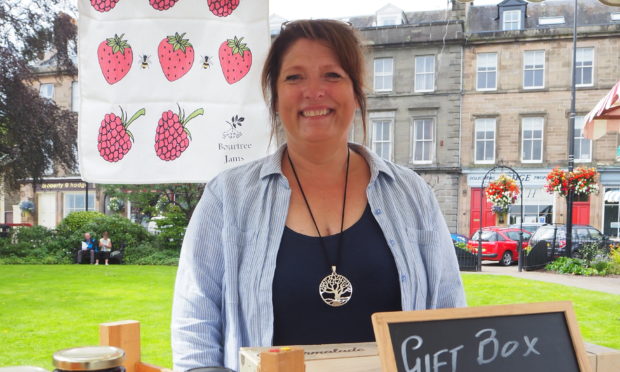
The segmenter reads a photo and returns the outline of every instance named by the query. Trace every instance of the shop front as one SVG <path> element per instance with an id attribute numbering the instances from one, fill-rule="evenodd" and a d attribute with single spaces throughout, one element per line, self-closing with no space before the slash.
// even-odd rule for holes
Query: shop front
<path id="1" fill-rule="evenodd" d="M 31 200 L 35 203 L 34 213 L 30 216 L 24 218 L 31 218 L 31 223 L 51 228 L 55 228 L 59 222 L 71 212 L 78 211 L 90 210 L 98 210 L 96 191 L 95 184 L 88 184 L 78 178 L 62 177 L 56 177 L 52 178 L 45 178 L 41 183 L 36 185 L 33 193 L 31 184 L 23 184 L 21 187 L 22 200 Z"/>
<path id="2" fill-rule="evenodd" d="M 600 167 L 598 170 L 600 174 L 600 177 L 602 201 L 601 231 L 606 235 L 615 240 L 620 240 L 620 168 L 614 167 Z"/>
<path id="3" fill-rule="evenodd" d="M 533 169 L 529 170 L 515 169 L 519 174 L 523 185 L 522 193 L 523 199 L 523 223 L 550 223 L 557 222 L 554 214 L 556 199 L 544 190 L 545 178 L 550 169 Z M 488 169 L 464 169 L 467 190 L 463 193 L 468 195 L 468 204 L 469 215 L 463 215 L 460 222 L 461 231 L 469 231 L 470 237 L 479 227 L 493 226 L 498 224 L 497 216 L 492 212 L 491 203 L 487 202 L 482 192 L 481 183 Z M 507 225 L 521 223 L 521 199 L 519 198 L 510 208 L 507 215 L 502 223 Z M 498 177 L 503 172 L 498 171 L 486 179 L 485 188 L 489 181 Z M 506 173 L 509 176 L 516 177 Z"/>

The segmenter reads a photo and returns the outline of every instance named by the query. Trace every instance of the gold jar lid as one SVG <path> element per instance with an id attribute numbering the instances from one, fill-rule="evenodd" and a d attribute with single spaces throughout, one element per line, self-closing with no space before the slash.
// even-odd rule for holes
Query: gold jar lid
<path id="1" fill-rule="evenodd" d="M 122 365 L 125 355 L 122 349 L 111 346 L 88 346 L 59 350 L 53 354 L 53 364 L 57 369 L 71 371 L 90 371 L 106 369 L 117 367 Z"/>

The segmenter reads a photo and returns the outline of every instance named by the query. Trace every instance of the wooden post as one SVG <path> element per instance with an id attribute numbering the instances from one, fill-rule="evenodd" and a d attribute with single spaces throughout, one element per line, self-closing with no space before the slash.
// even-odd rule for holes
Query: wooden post
<path id="1" fill-rule="evenodd" d="M 260 372 L 305 372 L 304 355 L 304 349 L 292 347 L 283 347 L 279 348 L 275 348 L 260 354 Z"/>
<path id="2" fill-rule="evenodd" d="M 101 323 L 99 332 L 100 336 L 100 345 L 105 345 L 117 347 L 123 349 L 125 352 L 125 360 L 123 364 L 127 372 L 136 372 L 136 364 L 140 362 L 141 358 L 140 351 L 140 324 L 138 321 L 130 320 L 122 321 L 106 323 Z"/>

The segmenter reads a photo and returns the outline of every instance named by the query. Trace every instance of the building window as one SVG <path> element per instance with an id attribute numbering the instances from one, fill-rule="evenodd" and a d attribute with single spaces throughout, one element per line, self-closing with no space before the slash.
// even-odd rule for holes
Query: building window
<path id="1" fill-rule="evenodd" d="M 79 101 L 80 95 L 79 90 L 79 86 L 77 81 L 73 81 L 71 85 L 71 107 L 72 111 L 77 112 L 78 112 L 79 108 Z"/>
<path id="2" fill-rule="evenodd" d="M 620 188 L 606 188 L 604 195 L 603 229 L 603 234 L 614 239 L 620 237 Z"/>
<path id="3" fill-rule="evenodd" d="M 614 21 L 620 21 L 620 12 L 614 12 L 610 14 L 611 20 Z"/>
<path id="4" fill-rule="evenodd" d="M 392 148 L 393 146 L 392 131 L 394 120 L 393 116 L 391 117 L 371 117 L 372 132 L 371 147 L 374 152 L 384 159 L 388 160 L 392 160 Z"/>
<path id="5" fill-rule="evenodd" d="M 483 118 L 475 120 L 475 163 L 490 164 L 494 163 L 495 159 L 495 144 L 496 120 L 493 118 Z"/>
<path id="6" fill-rule="evenodd" d="M 521 29 L 521 10 L 507 10 L 503 12 L 503 25 L 502 30 L 504 31 L 517 30 Z"/>
<path id="7" fill-rule="evenodd" d="M 574 126 L 574 135 L 575 133 L 574 142 L 574 158 L 575 162 L 591 162 L 592 146 L 592 140 L 588 139 L 583 136 L 584 116 L 576 116 Z"/>
<path id="8" fill-rule="evenodd" d="M 497 87 L 497 53 L 478 53 L 477 56 L 477 77 L 476 90 L 495 90 Z"/>
<path id="9" fill-rule="evenodd" d="M 523 64 L 524 68 L 524 75 L 523 86 L 525 89 L 544 88 L 544 80 L 545 58 L 545 51 L 541 50 L 536 51 L 524 51 L 524 60 Z"/>
<path id="10" fill-rule="evenodd" d="M 434 89 L 435 59 L 435 55 L 430 55 L 426 56 L 419 56 L 415 57 L 415 92 L 426 92 L 435 90 Z"/>
<path id="11" fill-rule="evenodd" d="M 593 72 L 594 52 L 594 48 L 588 47 L 590 48 L 577 48 L 576 53 L 576 78 L 575 82 L 576 86 L 593 86 Z"/>
<path id="12" fill-rule="evenodd" d="M 68 192 L 64 194 L 64 203 L 63 212 L 65 218 L 69 213 L 79 211 L 85 211 L 85 192 Z M 94 190 L 88 194 L 88 206 L 89 210 L 95 210 L 94 201 L 95 199 Z"/>
<path id="13" fill-rule="evenodd" d="M 379 58 L 374 60 L 374 90 L 378 92 L 385 91 L 392 91 L 393 87 L 393 58 Z"/>
<path id="14" fill-rule="evenodd" d="M 377 18 L 377 26 L 381 27 L 382 26 L 389 26 L 398 25 L 402 23 L 402 18 L 397 15 L 378 15 Z"/>
<path id="15" fill-rule="evenodd" d="M 54 96 L 54 85 L 50 83 L 45 83 L 40 85 L 40 90 L 39 92 L 41 97 L 44 98 L 52 100 Z"/>
<path id="16" fill-rule="evenodd" d="M 543 136 L 544 119 L 541 117 L 526 117 L 522 119 L 522 154 L 521 161 L 524 163 L 535 163 L 542 162 Z"/>
<path id="17" fill-rule="evenodd" d="M 564 16 L 552 16 L 550 17 L 539 17 L 539 21 L 538 24 L 541 25 L 549 25 L 564 24 L 565 20 Z"/>
<path id="18" fill-rule="evenodd" d="M 525 187 L 522 191 L 523 201 L 523 223 L 553 223 L 553 204 L 554 196 L 546 192 L 541 188 L 529 188 Z M 520 223 L 521 207 L 519 201 L 509 207 L 509 216 L 508 218 L 509 224 L 516 224 Z"/>
<path id="19" fill-rule="evenodd" d="M 412 132 L 413 136 L 412 140 L 413 148 L 413 163 L 431 163 L 433 155 L 433 119 L 429 118 L 423 119 L 414 119 Z"/>

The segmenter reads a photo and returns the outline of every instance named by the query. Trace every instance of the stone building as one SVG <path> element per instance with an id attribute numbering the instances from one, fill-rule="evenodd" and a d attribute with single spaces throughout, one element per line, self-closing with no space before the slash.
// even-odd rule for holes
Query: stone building
<path id="1" fill-rule="evenodd" d="M 568 157 L 568 132 L 571 97 L 573 1 L 530 3 L 519 0 L 506 0 L 495 6 L 470 6 L 467 11 L 466 40 L 464 55 L 461 148 L 461 165 L 464 171 L 459 184 L 459 208 L 458 231 L 467 234 L 477 229 L 481 222 L 483 226 L 495 224 L 495 216 L 491 214 L 489 204 L 480 209 L 481 183 L 484 174 L 495 165 L 502 163 L 515 169 L 523 180 L 524 222 L 565 222 L 566 201 L 543 191 L 545 176 L 555 167 L 566 168 Z M 616 162 L 615 151 L 618 144 L 618 135 L 607 135 L 594 142 L 582 137 L 583 118 L 606 93 L 620 77 L 620 25 L 618 9 L 604 5 L 595 0 L 579 1 L 576 75 L 575 166 L 595 167 L 601 174 L 602 193 L 576 200 L 573 211 L 573 222 L 590 224 L 613 236 L 618 236 L 618 202 L 609 203 L 605 199 L 606 191 L 620 190 L 620 168 Z M 509 214 L 509 223 L 519 222 L 519 207 L 513 206 Z"/>
<path id="2" fill-rule="evenodd" d="M 35 205 L 34 215 L 22 216 L 13 212 L 13 222 L 27 222 L 53 228 L 67 215 L 71 212 L 85 210 L 88 194 L 88 210 L 95 210 L 99 209 L 99 201 L 96 195 L 95 184 L 87 184 L 81 180 L 78 169 L 69 170 L 56 167 L 47 170 L 42 182 L 36 185 L 34 189 L 28 179 L 20 186 L 20 200 L 32 200 Z M 38 90 L 42 97 L 55 101 L 57 105 L 78 112 L 79 102 L 79 92 L 77 77 L 58 71 L 54 56 L 49 56 L 33 67 L 38 79 L 34 84 L 34 88 Z"/>
<path id="3" fill-rule="evenodd" d="M 460 175 L 460 137 L 461 73 L 463 59 L 464 25 L 462 19 L 466 5 L 455 3 L 454 8 L 447 11 L 405 12 L 391 5 L 385 6 L 374 15 L 366 17 L 355 17 L 348 20 L 359 30 L 367 44 L 366 56 L 369 129 L 365 143 L 382 157 L 416 170 L 432 187 L 451 231 L 456 231 L 457 221 L 458 190 L 456 186 Z M 363 134 L 358 124 L 352 138 L 357 142 L 363 142 Z"/>

